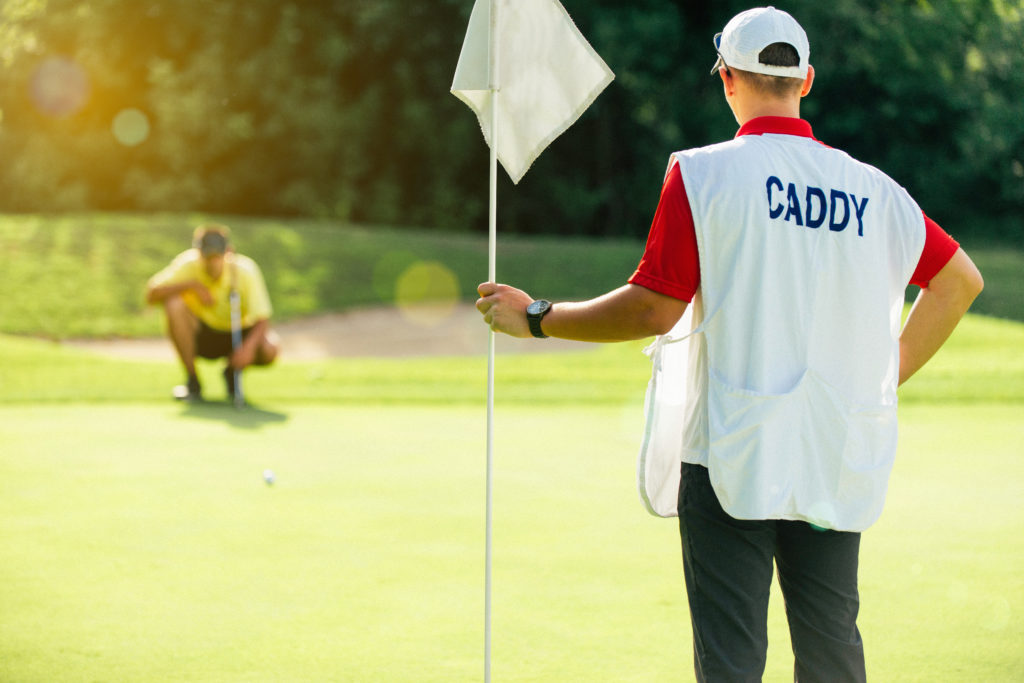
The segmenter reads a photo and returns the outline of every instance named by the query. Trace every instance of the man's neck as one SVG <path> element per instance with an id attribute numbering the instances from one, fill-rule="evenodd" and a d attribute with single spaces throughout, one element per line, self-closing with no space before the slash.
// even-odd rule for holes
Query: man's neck
<path id="1" fill-rule="evenodd" d="M 774 100 L 769 101 L 760 100 L 749 103 L 747 106 L 737 107 L 735 113 L 737 121 L 741 126 L 756 118 L 768 116 L 799 118 L 800 112 L 799 99 L 793 102 Z"/>

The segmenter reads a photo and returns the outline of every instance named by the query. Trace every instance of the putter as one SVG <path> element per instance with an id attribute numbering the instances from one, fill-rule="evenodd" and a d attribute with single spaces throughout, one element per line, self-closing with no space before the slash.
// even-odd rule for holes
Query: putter
<path id="1" fill-rule="evenodd" d="M 240 295 L 233 281 L 229 296 L 231 323 L 232 352 L 235 353 L 242 343 L 242 337 L 240 303 Z M 235 408 L 241 408 L 245 406 L 245 401 L 242 389 L 241 376 L 241 371 L 238 369 L 234 369 L 234 395 L 233 399 Z"/>

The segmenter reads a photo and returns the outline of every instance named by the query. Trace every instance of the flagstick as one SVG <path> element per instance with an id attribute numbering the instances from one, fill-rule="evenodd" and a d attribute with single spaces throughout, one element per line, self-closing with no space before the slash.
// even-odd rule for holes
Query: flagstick
<path id="1" fill-rule="evenodd" d="M 489 0 L 488 59 L 488 84 L 491 95 L 491 136 L 489 154 L 489 229 L 488 252 L 488 282 L 496 282 L 497 197 L 498 123 L 499 53 L 497 36 L 498 4 L 495 0 Z M 485 683 L 490 683 L 491 663 L 492 568 L 493 468 L 495 369 L 495 333 L 492 327 L 489 332 L 488 357 L 486 472 L 485 628 L 485 666 L 484 677 Z"/>
<path id="2" fill-rule="evenodd" d="M 494 396 L 495 342 L 495 331 L 491 329 L 489 335 L 487 400 L 487 457 L 486 480 L 486 549 L 485 574 L 485 683 L 490 683 L 491 639 L 491 627 L 492 527 L 493 490 Z M 490 147 L 489 196 L 489 226 L 488 281 L 496 282 L 496 217 L 497 195 L 497 131 L 498 123 L 497 106 L 498 92 L 495 88 L 492 92 L 491 143 Z"/>
<path id="3" fill-rule="evenodd" d="M 494 390 L 495 386 L 495 333 L 492 328 L 489 332 L 487 405 L 486 528 L 485 593 L 485 683 L 490 683 L 492 591 L 492 521 L 493 499 Z M 496 283 L 497 163 L 498 119 L 498 89 L 491 88 L 491 141 L 489 157 L 489 233 L 488 256 L 488 280 Z M 492 56 L 492 69 L 497 56 Z"/>

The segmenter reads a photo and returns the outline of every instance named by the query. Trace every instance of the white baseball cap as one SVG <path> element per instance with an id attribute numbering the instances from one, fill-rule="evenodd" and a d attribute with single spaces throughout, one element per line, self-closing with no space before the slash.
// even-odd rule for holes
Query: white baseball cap
<path id="1" fill-rule="evenodd" d="M 721 32 L 714 37 L 714 42 L 719 58 L 712 70 L 712 74 L 721 66 L 725 65 L 745 71 L 769 75 L 805 79 L 808 72 L 809 43 L 805 32 L 796 20 L 788 13 L 771 6 L 747 10 L 733 17 Z M 759 54 L 768 46 L 775 43 L 787 43 L 795 48 L 799 57 L 799 66 L 779 66 L 760 63 Z"/>

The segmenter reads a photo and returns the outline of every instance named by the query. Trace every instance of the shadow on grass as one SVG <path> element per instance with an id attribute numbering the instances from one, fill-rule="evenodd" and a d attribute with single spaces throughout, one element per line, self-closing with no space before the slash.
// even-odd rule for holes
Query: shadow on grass
<path id="1" fill-rule="evenodd" d="M 265 409 L 249 404 L 241 408 L 234 407 L 231 403 L 214 401 L 183 402 L 182 416 L 186 417 L 225 422 L 238 429 L 259 429 L 269 424 L 286 422 L 289 418 L 288 414 Z"/>

